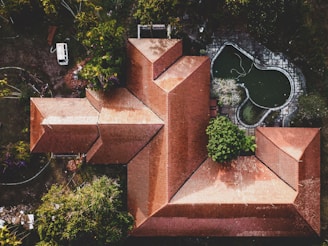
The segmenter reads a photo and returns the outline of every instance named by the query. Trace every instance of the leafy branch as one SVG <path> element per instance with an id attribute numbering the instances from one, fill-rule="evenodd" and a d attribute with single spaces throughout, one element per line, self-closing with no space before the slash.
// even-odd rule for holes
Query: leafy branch
<path id="1" fill-rule="evenodd" d="M 54 245 L 64 245 L 81 240 L 91 240 L 98 245 L 104 245 L 116 243 L 124 239 L 132 228 L 133 224 L 133 217 L 127 212 L 122 209 L 121 194 L 121 190 L 118 182 L 105 176 L 102 176 L 74 191 L 69 189 L 66 189 L 62 186 L 53 185 L 46 195 L 43 196 L 41 205 L 37 210 L 37 228 L 41 241 L 36 245 L 48 245 L 47 243 Z"/>
<path id="2" fill-rule="evenodd" d="M 6 79 L 2 79 L 1 81 L 0 79 L 0 98 L 1 98 L 20 99 L 22 95 L 22 91 L 18 88 L 12 85 L 10 85 Z"/>
<path id="3" fill-rule="evenodd" d="M 210 120 L 210 122 L 206 130 L 206 134 L 207 134 L 209 138 L 207 146 L 208 155 L 214 161 L 222 163 L 227 163 L 236 158 L 243 152 L 254 152 L 256 148 L 255 140 L 254 136 L 246 136 L 244 131 L 240 129 L 234 124 L 225 116 L 218 116 L 215 118 Z"/>

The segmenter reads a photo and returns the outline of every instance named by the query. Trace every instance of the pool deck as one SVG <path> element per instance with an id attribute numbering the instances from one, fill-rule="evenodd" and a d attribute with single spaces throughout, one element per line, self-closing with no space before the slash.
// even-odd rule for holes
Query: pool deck
<path id="1" fill-rule="evenodd" d="M 250 36 L 245 33 L 236 33 L 232 34 L 220 34 L 215 37 L 213 36 L 213 43 L 207 46 L 207 53 L 211 60 L 215 57 L 220 48 L 228 42 L 236 44 L 238 46 L 254 57 L 255 62 L 261 66 L 268 67 L 277 67 L 286 71 L 292 79 L 294 88 L 294 92 L 290 102 L 284 107 L 280 111 L 279 119 L 283 127 L 289 125 L 290 118 L 297 109 L 297 104 L 299 96 L 304 94 L 306 91 L 305 78 L 300 69 L 290 62 L 284 54 L 280 52 L 273 52 L 264 46 L 253 40 Z M 222 109 L 224 114 L 228 115 L 231 120 L 250 135 L 254 134 L 254 127 L 246 127 L 239 123 L 236 117 L 237 108 L 225 106 Z M 260 126 L 264 126 L 263 122 Z"/>

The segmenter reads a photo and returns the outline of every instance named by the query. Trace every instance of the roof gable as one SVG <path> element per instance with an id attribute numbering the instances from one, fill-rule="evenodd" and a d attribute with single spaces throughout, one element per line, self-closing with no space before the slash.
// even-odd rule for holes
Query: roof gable
<path id="1" fill-rule="evenodd" d="M 87 148 L 87 162 L 94 164 L 128 164 L 128 208 L 137 221 L 131 235 L 138 236 L 306 236 L 320 233 L 320 192 L 310 192 L 320 190 L 320 158 L 311 158 L 319 152 L 310 150 L 319 146 L 318 129 L 278 128 L 257 128 L 258 142 L 257 156 L 250 157 L 228 168 L 222 168 L 207 158 L 205 130 L 209 121 L 210 88 L 210 63 L 208 57 L 182 57 L 182 42 L 178 40 L 148 39 L 130 39 L 128 43 L 129 67 L 127 87 L 114 90 L 109 95 L 88 91 L 86 98 L 72 102 L 65 99 L 32 99 L 31 122 L 32 151 L 52 151 L 57 146 L 51 140 L 60 139 L 68 133 L 72 134 L 69 141 L 59 143 L 68 150 L 73 141 L 80 150 L 87 147 L 76 144 L 87 141 L 78 137 L 88 129 L 91 133 L 92 145 Z M 304 161 L 300 166 L 301 157 L 305 156 Z M 40 150 L 32 146 L 44 146 Z M 74 120 L 74 124 L 65 124 Z"/>
<path id="2" fill-rule="evenodd" d="M 317 128 L 293 128 L 271 127 L 262 127 L 257 130 L 262 133 L 269 140 L 275 145 L 277 146 L 286 153 L 292 157 L 296 160 L 300 160 L 304 152 L 308 146 L 319 132 L 320 130 Z"/>

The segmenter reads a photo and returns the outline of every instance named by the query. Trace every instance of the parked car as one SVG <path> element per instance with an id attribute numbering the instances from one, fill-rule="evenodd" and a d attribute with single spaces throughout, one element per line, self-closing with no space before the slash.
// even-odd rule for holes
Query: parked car
<path id="1" fill-rule="evenodd" d="M 68 48 L 67 43 L 56 43 L 56 48 L 57 60 L 59 65 L 68 65 L 69 58 L 68 57 Z"/>

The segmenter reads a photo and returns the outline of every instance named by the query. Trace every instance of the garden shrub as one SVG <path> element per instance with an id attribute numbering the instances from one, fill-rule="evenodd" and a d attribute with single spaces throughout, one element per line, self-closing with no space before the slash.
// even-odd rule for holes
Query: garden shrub
<path id="1" fill-rule="evenodd" d="M 213 86 L 212 91 L 211 89 L 212 97 L 218 97 L 219 99 L 219 103 L 223 105 L 236 106 L 241 100 L 241 93 L 239 88 L 235 79 L 228 79 L 214 78 L 212 82 Z"/>
<path id="2" fill-rule="evenodd" d="M 1 98 L 20 99 L 22 96 L 22 91 L 18 88 L 8 83 L 7 79 L 5 78 L 0 80 L 0 98 Z"/>
<path id="3" fill-rule="evenodd" d="M 8 167 L 9 168 L 24 167 L 30 162 L 30 156 L 29 143 L 28 143 L 24 141 L 19 141 L 15 143 L 10 143 L 1 150 L 0 148 L 0 152 L 1 156 L 0 157 L 0 165 L 1 163 L 0 170 L 4 173 Z"/>
<path id="4" fill-rule="evenodd" d="M 184 1 L 170 0 L 160 0 L 154 1 L 142 0 L 138 0 L 136 5 L 134 9 L 133 17 L 141 24 L 147 24 L 145 25 L 152 24 L 160 23 L 169 24 L 173 24 L 176 28 L 179 20 L 177 11 L 179 6 L 182 7 L 181 5 Z"/>
<path id="5" fill-rule="evenodd" d="M 20 67 L 7 67 L 1 71 L 1 75 L 4 79 L 0 79 L 0 117 L 1 121 L 0 138 L 0 183 L 10 183 L 21 182 L 28 179 L 38 172 L 48 158 L 43 154 L 38 153 L 30 154 L 29 138 L 30 100 L 31 97 L 37 97 L 51 94 L 48 84 L 44 83 L 35 75 Z"/>
<path id="6" fill-rule="evenodd" d="M 2 226 L 4 227 L 0 228 L 0 245 L 3 246 L 15 246 L 22 245 L 22 241 L 16 236 L 16 234 L 10 231 L 7 226 Z"/>
<path id="7" fill-rule="evenodd" d="M 122 63 L 121 58 L 114 59 L 109 53 L 101 57 L 95 57 L 88 62 L 83 68 L 80 74 L 83 79 L 88 82 L 88 87 L 93 90 L 100 91 L 108 91 L 115 86 L 118 86 L 120 83 L 118 78 L 120 71 L 120 67 Z"/>
<path id="8" fill-rule="evenodd" d="M 295 117 L 293 120 L 293 124 L 300 126 L 309 126 L 311 127 L 315 126 L 320 127 L 322 124 L 322 120 L 323 120 L 328 117 L 328 106 L 326 101 L 324 97 L 317 93 L 311 93 L 307 95 L 301 95 L 299 98 L 298 105 L 298 109 Z"/>
<path id="9" fill-rule="evenodd" d="M 95 90 L 108 91 L 113 87 L 119 85 L 119 82 L 122 77 L 122 72 L 125 54 L 124 49 L 125 42 L 124 41 L 124 35 L 125 31 L 124 27 L 118 24 L 116 20 L 108 20 L 100 23 L 86 32 L 86 36 L 82 41 L 83 45 L 87 48 L 91 58 L 81 70 L 80 75 L 83 80 L 87 81 L 89 88 Z"/>
<path id="10" fill-rule="evenodd" d="M 121 193 L 120 187 L 117 181 L 104 176 L 102 176 L 74 191 L 54 184 L 49 191 L 42 198 L 42 203 L 36 212 L 37 216 L 37 229 L 41 241 L 36 245 L 67 245 L 71 243 L 81 242 L 102 245 L 117 243 L 124 239 L 132 228 L 134 220 L 132 216 L 122 208 Z"/>
<path id="11" fill-rule="evenodd" d="M 208 155 L 213 161 L 225 163 L 230 161 L 234 159 L 244 152 L 254 152 L 256 147 L 255 140 L 255 136 L 246 136 L 244 131 L 240 129 L 234 124 L 225 116 L 218 116 L 215 118 L 211 119 L 209 124 L 206 130 L 206 134 L 207 134 L 209 138 L 207 146 Z"/>

